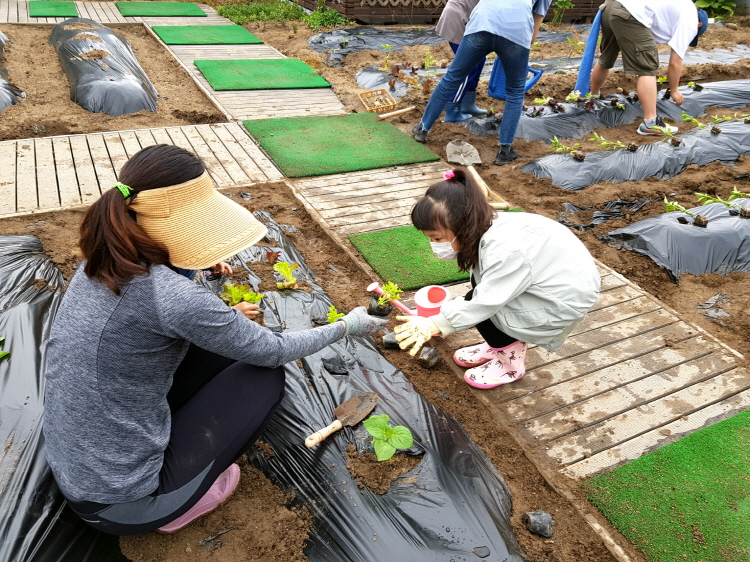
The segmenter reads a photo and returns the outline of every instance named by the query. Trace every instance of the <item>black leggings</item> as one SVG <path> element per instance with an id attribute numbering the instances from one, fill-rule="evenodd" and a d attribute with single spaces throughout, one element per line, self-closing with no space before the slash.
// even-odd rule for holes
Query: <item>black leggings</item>
<path id="1" fill-rule="evenodd" d="M 493 348 L 503 348 L 520 340 L 518 340 L 504 333 L 494 325 L 490 319 L 486 319 L 475 326 L 475 327 L 488 345 Z M 471 280 L 472 289 L 463 297 L 468 301 L 473 298 L 473 292 L 476 284 L 472 275 Z"/>
<path id="2" fill-rule="evenodd" d="M 173 385 L 167 397 L 172 413 L 171 437 L 164 458 L 157 490 L 145 498 L 122 504 L 102 504 L 90 502 L 69 502 L 74 511 L 85 521 L 99 530 L 116 535 L 139 534 L 152 531 L 183 515 L 206 493 L 218 476 L 253 445 L 267 425 L 284 395 L 284 367 L 270 369 L 234 361 L 192 345 L 175 373 Z"/>

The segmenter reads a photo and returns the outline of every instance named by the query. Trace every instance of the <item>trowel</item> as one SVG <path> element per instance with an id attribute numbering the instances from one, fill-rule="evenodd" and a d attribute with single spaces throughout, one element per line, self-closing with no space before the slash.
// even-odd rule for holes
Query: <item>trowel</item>
<path id="1" fill-rule="evenodd" d="M 475 164 L 481 164 L 481 159 L 475 147 L 469 143 L 462 141 L 451 141 L 446 147 L 446 156 L 448 163 L 457 164 L 465 167 L 468 173 L 484 193 L 490 201 L 490 205 L 497 210 L 505 210 L 509 209 L 509 204 L 501 197 L 489 189 L 489 188 L 473 166 Z"/>
<path id="2" fill-rule="evenodd" d="M 363 420 L 374 408 L 377 404 L 378 400 L 378 395 L 373 392 L 364 392 L 358 394 L 336 407 L 332 413 L 337 419 L 328 426 L 312 434 L 305 439 L 305 443 L 307 447 L 313 447 L 321 442 L 334 432 L 339 430 L 345 426 L 352 426 Z"/>

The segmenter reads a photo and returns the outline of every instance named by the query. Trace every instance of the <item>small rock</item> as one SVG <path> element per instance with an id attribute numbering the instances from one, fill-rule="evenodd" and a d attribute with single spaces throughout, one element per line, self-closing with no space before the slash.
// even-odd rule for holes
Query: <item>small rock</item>
<path id="1" fill-rule="evenodd" d="M 396 333 L 390 332 L 384 336 L 382 341 L 384 349 L 399 349 L 399 343 L 396 339 Z"/>
<path id="2" fill-rule="evenodd" d="M 550 538 L 554 535 L 552 530 L 553 522 L 552 516 L 548 512 L 541 510 L 532 512 L 528 512 L 523 515 L 522 520 L 523 523 L 529 531 L 545 538 Z"/>
<path id="3" fill-rule="evenodd" d="M 441 358 L 439 353 L 436 348 L 432 347 L 427 347 L 423 347 L 418 356 L 419 361 L 425 368 L 431 369 L 440 362 Z"/>

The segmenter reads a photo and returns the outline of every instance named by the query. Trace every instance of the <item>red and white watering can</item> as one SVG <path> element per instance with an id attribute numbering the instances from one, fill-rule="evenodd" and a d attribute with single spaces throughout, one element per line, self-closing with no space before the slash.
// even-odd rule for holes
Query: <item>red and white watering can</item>
<path id="1" fill-rule="evenodd" d="M 408 315 L 427 317 L 433 316 L 439 313 L 443 305 L 451 300 L 451 295 L 449 291 L 442 286 L 434 285 L 421 288 L 414 296 L 416 310 L 410 309 L 398 300 L 390 300 L 389 302 Z M 367 291 L 375 293 L 382 296 L 385 293 L 376 281 L 367 287 Z"/>

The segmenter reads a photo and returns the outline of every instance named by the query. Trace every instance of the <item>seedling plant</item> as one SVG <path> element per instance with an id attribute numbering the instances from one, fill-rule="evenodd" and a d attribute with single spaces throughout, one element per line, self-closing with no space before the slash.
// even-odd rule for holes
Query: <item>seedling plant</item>
<path id="1" fill-rule="evenodd" d="M 736 185 L 732 194 L 728 200 L 724 200 L 717 196 L 717 197 L 702 193 L 695 193 L 702 205 L 705 205 L 713 203 L 721 203 L 731 208 L 743 218 L 750 218 L 750 208 L 739 205 L 731 202 L 731 198 L 736 198 L 735 193 L 739 193 L 741 195 L 747 195 L 737 191 L 736 192 Z"/>
<path id="2" fill-rule="evenodd" d="M 565 10 L 570 9 L 574 7 L 574 3 L 570 0 L 556 0 L 553 4 L 553 17 L 551 23 L 555 24 L 555 23 L 559 24 L 562 23 L 563 18 Z"/>
<path id="3" fill-rule="evenodd" d="M 692 116 L 683 111 L 681 121 L 691 123 L 700 129 L 701 129 L 706 126 L 704 123 L 702 123 Z"/>
<path id="4" fill-rule="evenodd" d="M 576 143 L 571 147 L 565 145 L 559 141 L 555 135 L 551 142 L 550 149 L 556 152 L 568 152 L 575 159 L 582 162 L 585 158 L 585 154 L 576 148 L 576 147 L 580 146 L 580 143 Z"/>
<path id="5" fill-rule="evenodd" d="M 337 308 L 333 305 L 329 306 L 329 311 L 327 315 L 327 321 L 330 323 L 334 323 L 342 317 L 346 315 L 338 312 Z"/>
<path id="6" fill-rule="evenodd" d="M 4 351 L 0 351 L 0 361 L 4 360 L 5 359 L 9 359 L 10 355 L 10 352 Z M 0 337 L 0 344 L 3 344 L 5 340 L 5 337 Z"/>
<path id="7" fill-rule="evenodd" d="M 273 266 L 273 270 L 282 275 L 285 280 L 281 282 L 276 283 L 278 289 L 282 290 L 287 289 L 293 289 L 297 288 L 297 279 L 293 273 L 298 267 L 297 263 L 278 262 Z"/>
<path id="8" fill-rule="evenodd" d="M 243 302 L 254 303 L 258 303 L 264 295 L 253 291 L 249 286 L 238 284 L 234 285 L 230 284 L 225 284 L 220 298 L 231 307 Z"/>
<path id="9" fill-rule="evenodd" d="M 655 126 L 654 128 L 660 131 L 672 145 L 676 147 L 681 144 L 681 140 L 675 136 L 671 129 L 667 127 L 663 127 Z"/>
<path id="10" fill-rule="evenodd" d="M 699 215 L 695 213 L 690 211 L 684 207 L 676 201 L 669 201 L 665 195 L 664 199 L 665 207 L 667 213 L 677 211 L 685 213 L 694 217 L 693 225 L 698 226 L 704 227 L 708 225 L 708 220 L 705 216 Z"/>
<path id="11" fill-rule="evenodd" d="M 385 50 L 383 63 L 379 70 L 387 73 L 390 69 L 390 52 L 394 47 L 390 45 L 384 44 L 380 46 Z"/>
<path id="12" fill-rule="evenodd" d="M 382 287 L 383 295 L 379 296 L 378 301 L 378 305 L 382 307 L 386 305 L 391 301 L 400 300 L 400 295 L 403 291 L 399 288 L 397 284 L 392 282 L 386 282 Z"/>
<path id="13" fill-rule="evenodd" d="M 397 449 L 410 449 L 413 445 L 413 437 L 411 432 L 406 426 L 391 426 L 389 422 L 389 416 L 386 414 L 368 417 L 363 423 L 364 427 L 373 438 L 373 445 L 378 461 L 391 460 Z"/>
<path id="14" fill-rule="evenodd" d="M 703 90 L 703 86 L 694 82 L 690 81 L 692 82 L 688 82 L 687 86 L 697 92 L 701 91 Z"/>
<path id="15" fill-rule="evenodd" d="M 583 41 L 576 41 L 571 37 L 567 37 L 567 41 L 570 47 L 571 47 L 568 55 L 568 59 L 571 59 L 574 53 L 579 53 L 579 54 L 583 51 L 585 44 Z"/>

